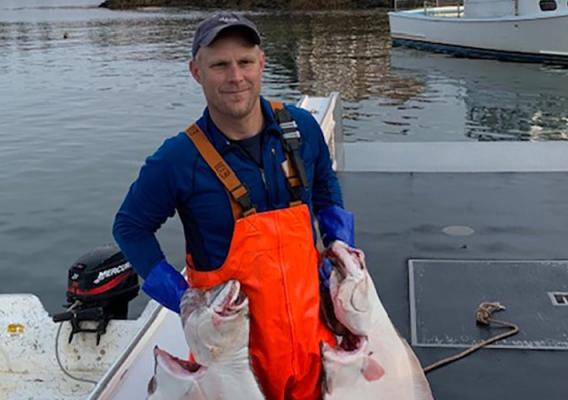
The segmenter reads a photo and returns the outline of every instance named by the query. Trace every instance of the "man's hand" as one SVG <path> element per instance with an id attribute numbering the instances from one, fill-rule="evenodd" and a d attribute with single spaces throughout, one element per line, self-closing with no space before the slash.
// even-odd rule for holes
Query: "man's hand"
<path id="1" fill-rule="evenodd" d="M 172 266 L 164 259 L 154 266 L 144 281 L 142 288 L 148 295 L 165 307 L 177 313 L 180 313 L 180 302 L 184 293 L 189 287 L 185 278 Z"/>

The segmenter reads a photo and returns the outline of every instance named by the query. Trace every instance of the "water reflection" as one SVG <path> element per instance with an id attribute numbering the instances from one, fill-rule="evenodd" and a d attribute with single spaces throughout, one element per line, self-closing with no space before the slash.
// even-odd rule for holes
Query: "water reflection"
<path id="1" fill-rule="evenodd" d="M 478 141 L 501 140 L 568 140 L 568 70 L 535 64 L 502 63 L 498 61 L 462 59 L 439 55 L 432 55 L 414 50 L 402 49 L 393 49 L 391 55 L 392 73 L 419 75 L 428 86 L 427 94 L 431 93 L 431 88 L 438 87 L 439 96 L 429 96 L 444 104 L 453 94 L 456 104 L 463 104 L 464 111 L 463 132 L 464 137 Z"/>
<path id="2" fill-rule="evenodd" d="M 468 123 L 465 136 L 481 141 L 504 140 L 568 140 L 568 100 L 564 95 L 556 96 L 552 95 L 542 96 L 536 93 L 529 93 L 512 90 L 508 92 L 496 93 L 492 96 L 486 96 L 484 91 L 476 90 L 470 93 L 465 99 Z M 529 73 L 525 75 L 525 79 L 537 78 Z M 538 77 L 542 84 L 542 73 L 539 73 Z"/>
<path id="3" fill-rule="evenodd" d="M 277 16 L 267 15 L 255 17 L 261 28 L 267 35 L 266 50 L 270 60 L 276 61 L 269 69 L 269 84 L 282 86 L 283 80 L 289 79 L 289 87 L 295 95 L 303 94 L 320 95 L 339 90 L 345 103 L 345 135 L 347 140 L 377 140 L 377 119 L 380 108 L 377 99 L 388 99 L 388 104 L 402 104 L 422 91 L 424 84 L 410 76 L 401 77 L 390 72 L 390 39 L 388 29 L 388 19 L 385 10 L 326 13 L 290 14 Z"/>
<path id="4" fill-rule="evenodd" d="M 320 95 L 339 90 L 345 102 L 346 136 L 349 140 L 385 140 L 389 141 L 444 140 L 566 140 L 566 93 L 555 89 L 568 87 L 568 80 L 565 71 L 555 71 L 539 66 L 460 59 L 403 49 L 391 49 L 386 12 L 382 10 L 349 12 L 275 13 L 250 14 L 265 34 L 265 48 L 269 61 L 265 82 L 267 95 L 292 101 L 302 94 Z M 94 9 L 92 0 L 82 0 L 75 6 L 41 6 L 41 10 L 33 8 L 34 0 L 26 0 L 21 8 L 9 8 L 8 21 L 17 19 L 14 13 L 25 11 L 23 21 L 0 23 L 0 49 L 21 59 L 28 58 L 38 66 L 61 61 L 48 56 L 35 60 L 29 52 L 38 51 L 47 54 L 56 50 L 74 52 L 74 56 L 100 62 L 98 76 L 114 76 L 120 81 L 121 71 L 112 63 L 121 62 L 185 62 L 189 56 L 190 39 L 197 23 L 206 13 L 192 10 L 172 9 L 120 12 Z M 48 20 L 38 19 L 37 12 L 47 12 Z M 0 71 L 7 71 L 11 66 L 0 61 Z M 81 11 L 79 20 L 69 17 Z M 63 40 L 63 32 L 68 32 L 69 39 Z M 23 69 L 33 73 L 33 68 L 27 66 Z"/>
<path id="5" fill-rule="evenodd" d="M 259 25 L 267 33 L 266 50 L 277 62 L 279 66 L 287 69 L 290 78 L 298 81 L 298 90 L 305 94 L 318 95 L 332 91 L 340 91 L 343 99 L 354 102 L 376 96 L 385 96 L 402 101 L 416 93 L 416 82 L 407 82 L 403 84 L 394 76 L 390 75 L 390 38 L 388 32 L 388 18 L 383 10 L 373 11 L 297 14 L 288 15 L 284 18 L 288 23 L 276 28 L 274 24 L 274 16 L 259 17 Z M 408 92 L 396 90 L 401 87 L 412 88 Z"/>
<path id="6" fill-rule="evenodd" d="M 184 61 L 188 59 L 190 54 L 190 39 L 198 21 L 196 18 L 168 18 L 164 16 L 145 19 L 129 19 L 108 21 L 104 23 L 93 21 L 88 24 L 89 29 L 87 35 L 87 39 L 93 46 L 106 48 L 115 51 L 119 48 L 123 50 L 122 54 L 127 60 L 138 61 L 150 60 L 173 61 Z"/>
<path id="7" fill-rule="evenodd" d="M 567 102 L 568 74 L 566 70 L 528 64 L 501 63 L 496 61 L 460 59 L 404 49 L 391 49 L 386 12 L 381 11 L 364 12 L 293 14 L 277 17 L 269 15 L 256 17 L 267 36 L 267 51 L 275 62 L 271 70 L 271 84 L 276 85 L 289 78 L 289 88 L 295 92 L 317 95 L 339 90 L 346 101 L 346 135 L 349 140 L 424 141 L 449 140 L 567 140 Z"/>

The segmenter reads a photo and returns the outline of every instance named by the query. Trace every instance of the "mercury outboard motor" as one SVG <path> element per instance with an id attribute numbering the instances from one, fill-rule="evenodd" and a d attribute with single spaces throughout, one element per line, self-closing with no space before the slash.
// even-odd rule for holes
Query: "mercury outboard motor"
<path id="1" fill-rule="evenodd" d="M 138 277 L 122 252 L 113 244 L 98 247 L 79 258 L 70 268 L 68 273 L 67 302 L 66 307 L 67 311 L 53 316 L 54 322 L 70 321 L 72 326 L 69 342 L 71 342 L 74 334 L 80 332 L 93 332 L 97 334 L 97 345 L 99 344 L 100 336 L 106 332 L 106 327 L 110 319 L 126 319 L 128 312 L 128 303 L 137 296 L 139 290 Z M 81 327 L 83 321 L 93 321 L 97 323 L 96 329 Z"/>

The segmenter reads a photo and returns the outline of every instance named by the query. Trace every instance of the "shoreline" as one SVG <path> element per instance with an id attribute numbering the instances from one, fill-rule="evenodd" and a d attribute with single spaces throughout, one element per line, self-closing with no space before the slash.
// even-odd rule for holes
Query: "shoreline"
<path id="1" fill-rule="evenodd" d="M 206 9 L 217 9 L 222 8 L 246 10 L 254 10 L 258 9 L 267 10 L 340 10 L 353 9 L 355 10 L 377 8 L 391 7 L 392 0 L 301 0 L 274 0 L 270 1 L 264 0 L 158 0 L 106 0 L 98 7 L 113 9 L 128 9 L 144 7 L 192 7 Z"/>

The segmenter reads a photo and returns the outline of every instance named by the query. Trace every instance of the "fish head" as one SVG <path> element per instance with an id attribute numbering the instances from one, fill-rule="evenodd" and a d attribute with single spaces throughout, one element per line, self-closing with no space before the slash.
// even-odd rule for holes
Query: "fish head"
<path id="1" fill-rule="evenodd" d="M 343 338 L 341 344 L 336 347 L 332 347 L 325 343 L 322 344 L 322 358 L 325 377 L 324 381 L 326 393 L 331 394 L 338 388 L 349 388 L 355 385 L 360 386 L 379 379 L 385 375 L 385 371 L 383 368 L 368 349 L 368 340 L 362 336 L 350 335 Z"/>
<path id="2" fill-rule="evenodd" d="M 371 306 L 372 287 L 366 266 L 363 251 L 351 248 L 340 242 L 334 242 L 326 252 L 326 256 L 331 259 L 333 267 L 329 283 L 329 290 L 335 318 L 353 334 L 363 336 L 368 335 L 376 319 Z"/>
<path id="3" fill-rule="evenodd" d="M 363 279 L 365 274 L 366 268 L 365 257 L 363 251 L 359 249 L 351 247 L 342 241 L 336 240 L 327 248 L 325 254 L 332 262 L 337 272 L 343 277 L 351 277 L 352 279 L 359 280 Z"/>
<path id="4" fill-rule="evenodd" d="M 191 361 L 182 360 L 172 355 L 166 351 L 155 345 L 154 352 L 155 365 L 154 374 L 148 384 L 148 400 L 181 400 L 186 399 L 196 400 L 205 399 L 199 381 L 205 373 L 208 368 Z"/>
<path id="5" fill-rule="evenodd" d="M 232 280 L 224 284 L 211 289 L 200 294 L 188 293 L 186 299 L 182 299 L 181 312 L 184 331 L 189 347 L 197 362 L 204 365 L 210 365 L 215 361 L 248 357 L 249 325 L 248 300 L 244 294 L 238 281 Z"/>
<path id="6" fill-rule="evenodd" d="M 208 306 L 208 299 L 210 295 L 205 291 L 191 287 L 190 287 L 184 292 L 180 302 L 180 317 L 183 325 L 185 323 L 191 314 L 197 311 L 201 311 L 200 312 Z"/>

